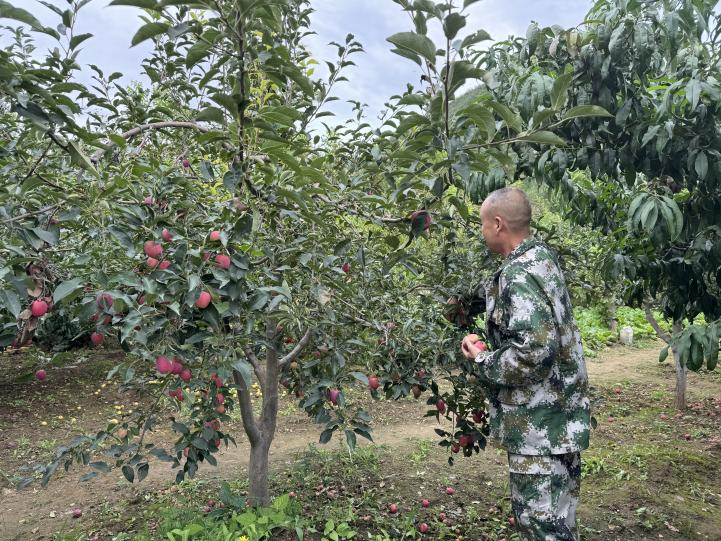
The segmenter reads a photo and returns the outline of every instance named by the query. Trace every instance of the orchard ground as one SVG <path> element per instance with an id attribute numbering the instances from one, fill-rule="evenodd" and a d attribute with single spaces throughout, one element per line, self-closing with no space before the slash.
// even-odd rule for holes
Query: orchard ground
<path id="1" fill-rule="evenodd" d="M 104 428 L 111 419 L 121 420 L 147 404 L 147 398 L 117 394 L 115 382 L 105 382 L 104 375 L 121 354 L 106 350 L 67 353 L 58 364 L 47 369 L 47 380 L 39 383 L 32 375 L 38 367 L 32 354 L 0 357 L 5 368 L 0 375 L 0 396 L 14 396 L 0 403 L 0 540 L 53 539 L 165 539 L 169 530 L 196 522 L 207 529 L 212 522 L 203 511 L 209 499 L 217 500 L 221 481 L 227 480 L 237 493 L 244 491 L 248 447 L 236 412 L 232 428 L 239 445 L 222 450 L 217 468 L 203 464 L 195 480 L 172 486 L 173 472 L 164 463 L 154 463 L 146 481 L 129 485 L 117 471 L 82 484 L 77 479 L 88 470 L 75 469 L 54 479 L 45 490 L 36 485 L 18 492 L 11 488 L 10 478 L 23 464 L 47 461 L 54 448 L 84 430 Z M 390 538 L 467 539 L 513 539 L 508 521 L 510 513 L 505 455 L 492 448 L 472 458 L 457 457 L 453 468 L 447 464 L 448 453 L 436 445 L 436 418 L 424 418 L 426 401 L 410 398 L 397 403 L 371 400 L 367 390 L 359 387 L 348 394 L 351 400 L 368 406 L 374 418 L 375 445 L 362 443 L 352 458 L 336 439 L 326 446 L 316 446 L 319 431 L 286 395 L 282 400 L 279 427 L 271 454 L 273 494 L 296 493 L 295 508 L 304 521 L 322 533 L 307 533 L 305 539 L 320 539 L 330 520 L 338 532 L 342 523 L 361 540 L 385 530 Z M 659 344 L 648 344 L 642 348 L 612 348 L 588 360 L 598 427 L 592 434 L 592 448 L 583 454 L 582 502 L 579 512 L 585 540 L 672 539 L 718 539 L 721 523 L 721 373 L 689 374 L 689 411 L 682 416 L 673 410 L 673 366 L 657 363 Z M 153 441 L 170 446 L 175 438 L 170 432 L 155 433 Z M 430 526 L 426 536 L 413 533 L 423 521 Z M 285 531 L 272 539 L 296 539 L 296 535 Z M 20 372 L 31 376 L 19 381 L 7 379 Z M 387 511 L 392 502 L 399 506 L 396 515 Z M 72 509 L 81 509 L 82 517 L 72 518 Z M 454 495 L 446 495 L 447 486 L 455 487 Z M 429 508 L 421 508 L 422 499 L 429 499 Z"/>

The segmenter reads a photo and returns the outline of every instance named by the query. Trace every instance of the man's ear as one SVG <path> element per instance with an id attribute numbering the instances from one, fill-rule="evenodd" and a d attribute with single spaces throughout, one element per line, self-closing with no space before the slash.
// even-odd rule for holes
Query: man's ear
<path id="1" fill-rule="evenodd" d="M 497 232 L 500 232 L 503 226 L 503 221 L 501 217 L 499 216 L 495 216 L 494 218 L 494 222 L 495 228 Z"/>

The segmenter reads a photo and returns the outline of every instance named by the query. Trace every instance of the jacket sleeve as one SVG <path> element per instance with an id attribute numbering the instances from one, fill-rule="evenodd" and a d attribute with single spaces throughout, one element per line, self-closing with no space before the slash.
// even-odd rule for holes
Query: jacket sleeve
<path id="1" fill-rule="evenodd" d="M 552 309 L 545 294 L 535 278 L 526 275 L 509 283 L 501 294 L 503 338 L 499 346 L 495 351 L 482 353 L 475 359 L 479 364 L 479 377 L 488 384 L 514 387 L 527 386 L 543 381 L 550 373 L 554 360 L 559 350 L 559 336 Z"/>

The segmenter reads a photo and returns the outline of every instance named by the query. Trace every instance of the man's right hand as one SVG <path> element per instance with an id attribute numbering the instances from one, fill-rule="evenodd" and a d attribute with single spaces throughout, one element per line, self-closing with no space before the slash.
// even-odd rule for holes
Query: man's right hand
<path id="1" fill-rule="evenodd" d="M 464 327 L 469 324 L 465 307 L 459 301 L 458 296 L 450 296 L 446 302 L 447 308 L 445 314 L 445 318 L 450 322 L 460 327 Z"/>

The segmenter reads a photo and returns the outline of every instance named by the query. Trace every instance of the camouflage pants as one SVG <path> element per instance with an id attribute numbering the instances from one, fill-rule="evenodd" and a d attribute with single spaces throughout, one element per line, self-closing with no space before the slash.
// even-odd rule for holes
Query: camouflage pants
<path id="1" fill-rule="evenodd" d="M 512 508 L 521 541 L 578 541 L 579 537 L 576 522 L 576 510 L 580 493 L 580 480 L 581 466 L 580 453 L 572 453 L 561 455 L 533 456 L 513 454 L 509 453 L 509 462 Z"/>

